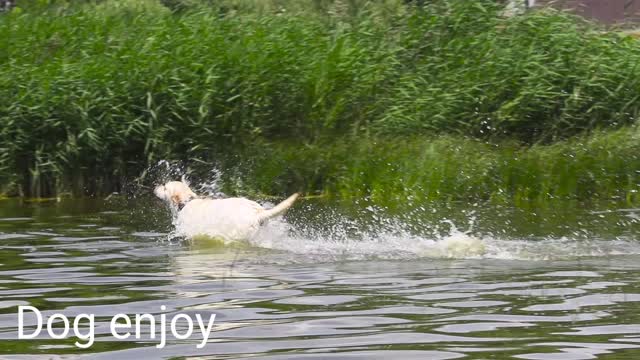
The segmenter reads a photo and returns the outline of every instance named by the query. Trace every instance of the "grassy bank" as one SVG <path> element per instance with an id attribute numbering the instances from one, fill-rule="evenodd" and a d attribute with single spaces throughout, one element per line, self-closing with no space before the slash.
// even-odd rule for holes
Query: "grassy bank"
<path id="1" fill-rule="evenodd" d="M 0 18 L 0 62 L 0 182 L 9 192 L 42 197 L 63 191 L 94 194 L 118 190 L 158 159 L 202 159 L 231 169 L 238 161 L 251 176 L 227 176 L 241 188 L 279 194 L 297 187 L 347 196 L 369 193 L 381 199 L 414 194 L 425 199 L 569 196 L 584 198 L 630 193 L 638 167 L 628 159 L 628 149 L 605 139 L 620 137 L 634 150 L 635 130 L 603 131 L 635 123 L 640 109 L 640 43 L 631 38 L 608 32 L 563 13 L 544 11 L 506 19 L 494 1 L 442 1 L 418 9 L 390 1 L 354 8 L 337 6 L 339 0 L 315 9 L 236 5 L 230 1 L 224 6 L 174 13 L 147 1 L 139 6 L 110 6 L 116 2 L 103 1 L 96 5 L 17 11 Z M 582 143 L 591 144 L 588 152 L 580 153 Z"/>
<path id="2" fill-rule="evenodd" d="M 576 199 L 580 200 L 607 199 L 638 204 L 640 184 L 640 129 L 633 127 L 575 138 L 550 145 L 538 145 L 528 148 L 507 144 L 497 145 L 451 136 L 442 136 L 435 138 L 386 138 L 355 141 L 336 141 L 320 146 L 301 146 L 289 143 L 264 144 L 255 151 L 241 157 L 244 161 L 226 163 L 224 168 L 225 183 L 230 185 L 227 190 L 239 189 L 244 192 L 279 193 L 286 188 L 290 192 L 301 189 L 310 194 L 321 188 L 325 195 L 333 195 L 348 199 L 369 198 L 375 202 L 392 206 L 408 202 L 419 204 L 431 201 L 490 201 L 500 203 L 544 202 L 551 200 Z"/>

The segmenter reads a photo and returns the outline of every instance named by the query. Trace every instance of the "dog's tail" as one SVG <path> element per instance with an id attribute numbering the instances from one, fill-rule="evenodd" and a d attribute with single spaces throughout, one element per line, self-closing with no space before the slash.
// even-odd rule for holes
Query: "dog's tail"
<path id="1" fill-rule="evenodd" d="M 295 193 L 283 201 L 278 204 L 274 207 L 266 210 L 259 214 L 259 222 L 262 223 L 285 212 L 285 211 L 292 206 L 295 201 L 299 196 L 299 194 Z"/>

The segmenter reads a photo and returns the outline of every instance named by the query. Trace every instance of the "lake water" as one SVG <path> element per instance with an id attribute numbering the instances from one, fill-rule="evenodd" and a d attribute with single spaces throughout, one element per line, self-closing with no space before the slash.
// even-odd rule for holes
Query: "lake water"
<path id="1" fill-rule="evenodd" d="M 521 209 L 474 204 L 420 207 L 396 213 L 364 204 L 341 205 L 302 201 L 281 221 L 275 221 L 265 228 L 251 246 L 217 248 L 173 238 L 168 211 L 151 199 L 123 201 L 68 200 L 58 203 L 31 203 L 18 200 L 0 200 L 0 359 L 64 358 L 131 359 L 183 358 L 214 359 L 560 359 L 640 359 L 640 211 L 613 204 L 589 205 L 567 203 L 541 208 Z M 158 341 L 150 338 L 150 328 L 142 327 L 140 339 L 117 340 L 110 334 L 109 321 L 117 313 L 162 315 L 189 314 L 217 315 L 208 344 L 199 350 L 200 337 L 180 340 L 170 336 L 164 349 L 157 348 Z M 17 310 L 20 305 L 33 305 L 46 316 L 59 312 L 71 318 L 81 313 L 96 314 L 95 343 L 86 351 L 75 346 L 76 337 L 53 339 L 44 333 L 32 340 L 18 340 Z M 465 249 L 468 240 L 481 241 L 482 249 Z"/>

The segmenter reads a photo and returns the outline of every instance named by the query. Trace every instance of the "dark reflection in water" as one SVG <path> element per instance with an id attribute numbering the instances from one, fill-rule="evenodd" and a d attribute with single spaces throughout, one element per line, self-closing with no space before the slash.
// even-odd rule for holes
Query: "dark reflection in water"
<path id="1" fill-rule="evenodd" d="M 201 358 L 214 359 L 264 358 L 269 359 L 503 359 L 640 359 L 640 247 L 636 239 L 638 228 L 634 210 L 608 211 L 600 208 L 576 210 L 575 203 L 552 209 L 503 209 L 475 207 L 473 211 L 447 208 L 416 209 L 396 216 L 375 208 L 350 209 L 324 204 L 303 204 L 288 216 L 288 223 L 275 222 L 249 247 L 209 248 L 171 238 L 168 214 L 155 203 L 124 204 L 85 200 L 32 204 L 15 201 L 0 201 L 0 333 L 2 358 L 91 357 L 109 359 Z M 198 332 L 189 340 L 169 338 L 167 346 L 160 350 L 145 326 L 140 339 L 117 340 L 110 335 L 109 321 L 117 313 L 167 314 L 217 314 L 210 342 L 200 350 Z M 75 338 L 55 341 L 43 333 L 35 340 L 17 340 L 17 306 L 34 305 L 46 316 L 59 312 L 71 318 L 83 312 L 96 315 L 96 342 L 88 351 L 74 347 Z M 434 252 L 440 242 L 463 235 L 481 239 L 486 248 L 483 253 L 455 258 L 452 253 Z M 26 325 L 34 326 L 34 317 L 27 317 Z M 473 232 L 464 234 L 473 222 Z"/>

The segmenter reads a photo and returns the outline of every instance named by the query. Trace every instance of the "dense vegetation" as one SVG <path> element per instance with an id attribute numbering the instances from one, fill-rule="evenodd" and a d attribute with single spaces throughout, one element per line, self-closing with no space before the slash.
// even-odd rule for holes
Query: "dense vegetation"
<path id="1" fill-rule="evenodd" d="M 64 191 L 94 194 L 117 190 L 161 158 L 213 163 L 225 170 L 228 190 L 278 194 L 298 189 L 351 196 L 371 195 L 387 202 L 408 194 L 421 199 L 543 199 L 553 197 L 586 198 L 620 196 L 634 201 L 638 180 L 640 138 L 634 125 L 640 109 L 640 43 L 633 38 L 606 31 L 569 14 L 544 9 L 513 17 L 503 17 L 504 7 L 494 1 L 438 0 L 420 7 L 399 1 L 311 1 L 305 7 L 298 2 L 217 1 L 203 7 L 179 0 L 168 8 L 149 0 L 133 4 L 107 0 L 85 5 L 20 8 L 0 17 L 0 55 L 0 183 L 10 193 L 44 197 Z"/>
<path id="2" fill-rule="evenodd" d="M 527 147 L 505 144 L 495 145 L 453 136 L 443 136 L 430 140 L 418 137 L 349 142 L 339 141 L 320 146 L 296 147 L 281 143 L 267 144 L 246 156 L 240 167 L 244 172 L 225 172 L 227 183 L 246 192 L 277 193 L 284 189 L 306 184 L 306 191 L 322 188 L 326 193 L 343 197 L 369 198 L 376 203 L 392 206 L 407 203 L 418 205 L 433 201 L 463 200 L 468 201 L 488 200 L 506 204 L 524 204 L 532 200 L 539 204 L 550 200 L 577 199 L 581 200 L 604 199 L 632 203 L 639 203 L 640 161 L 640 129 L 633 128 L 598 133 L 552 144 Z M 233 164 L 227 164 L 227 168 L 234 169 Z"/>

